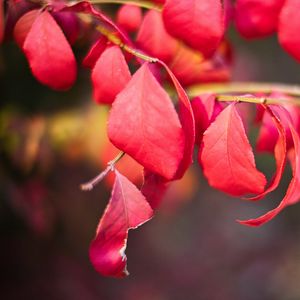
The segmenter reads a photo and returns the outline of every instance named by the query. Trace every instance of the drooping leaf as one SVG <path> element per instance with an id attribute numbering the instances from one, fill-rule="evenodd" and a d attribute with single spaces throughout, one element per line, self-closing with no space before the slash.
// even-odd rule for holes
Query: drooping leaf
<path id="1" fill-rule="evenodd" d="M 56 11 L 61 11 L 77 13 L 81 13 L 91 15 L 98 19 L 102 24 L 103 26 L 107 27 L 118 35 L 121 40 L 126 44 L 132 47 L 132 43 L 125 32 L 118 26 L 107 16 L 98 9 L 97 9 L 88 1 L 80 1 L 80 2 L 66 6 L 66 5 L 61 6 L 60 8 L 56 9 Z"/>
<path id="2" fill-rule="evenodd" d="M 148 54 L 158 58 L 167 63 L 172 59 L 176 51 L 179 46 L 179 42 L 166 32 L 162 18 L 161 13 L 153 10 L 149 10 L 145 15 L 142 23 L 139 30 L 136 41 L 138 46 Z"/>
<path id="3" fill-rule="evenodd" d="M 98 226 L 95 238 L 92 242 L 90 248 L 90 259 L 95 269 L 102 275 L 114 277 L 123 277 L 129 274 L 126 267 L 127 258 L 125 252 L 127 243 L 128 233 L 129 229 L 135 229 L 152 218 L 153 212 L 150 206 L 140 191 L 124 176 L 116 170 L 115 172 L 116 176 L 111 197 Z"/>
<path id="4" fill-rule="evenodd" d="M 202 151 L 199 152 L 199 161 L 202 165 L 204 173 L 208 180 L 210 185 L 215 188 L 232 195 L 237 196 L 252 193 L 256 194 L 263 192 L 266 182 L 266 178 L 261 172 L 256 169 L 254 157 L 251 146 L 246 135 L 242 120 L 237 111 L 236 107 L 236 103 L 232 103 L 222 111 L 204 133 L 202 144 Z"/>
<path id="5" fill-rule="evenodd" d="M 13 33 L 15 42 L 17 43 L 20 48 L 22 48 L 25 40 L 30 29 L 40 11 L 41 10 L 36 9 L 32 10 L 31 10 L 22 16 L 17 22 L 14 28 L 14 29 Z"/>
<path id="6" fill-rule="evenodd" d="M 257 0 L 236 0 L 235 20 L 237 29 L 243 37 L 248 38 L 258 38 L 267 36 L 275 32 L 277 29 L 278 20 L 280 11 L 285 0 L 263 0 L 265 1 Z"/>
<path id="7" fill-rule="evenodd" d="M 224 14 L 222 4 L 220 0 L 167 0 L 163 9 L 163 18 L 167 31 L 172 35 L 182 40 L 187 44 L 203 53 L 206 56 L 211 56 L 215 51 L 222 40 L 225 28 L 224 23 Z"/>
<path id="8" fill-rule="evenodd" d="M 142 12 L 141 8 L 135 5 L 125 4 L 126 5 L 122 5 L 117 14 L 117 24 L 126 31 L 129 32 L 135 32 L 140 26 L 142 22 Z"/>
<path id="9" fill-rule="evenodd" d="M 37 16 L 28 33 L 23 45 L 23 50 L 29 62 L 33 75 L 42 83 L 54 89 L 63 90 L 70 88 L 75 81 L 77 72 L 76 62 L 73 52 L 62 31 L 49 12 L 45 10 Z"/>
<path id="10" fill-rule="evenodd" d="M 296 0 L 286 0 L 280 14 L 278 26 L 278 36 L 279 42 L 284 49 L 300 63 L 300 37 L 299 33 L 300 23 L 299 13 L 300 7 L 300 1 Z"/>
<path id="11" fill-rule="evenodd" d="M 100 36 L 100 38 L 92 45 L 84 59 L 82 63 L 83 66 L 87 68 L 93 68 L 95 65 L 98 59 L 103 52 L 106 48 L 108 43 L 107 38 L 104 36 Z"/>
<path id="12" fill-rule="evenodd" d="M 300 143 L 299 136 L 294 127 L 292 123 L 289 119 L 289 115 L 286 113 L 286 119 L 288 120 L 293 140 L 294 144 L 294 148 L 289 151 L 293 152 L 292 156 L 294 161 L 290 164 L 292 165 L 293 177 L 288 187 L 286 194 L 278 206 L 272 210 L 261 216 L 255 219 L 251 219 L 243 221 L 239 220 L 237 221 L 243 225 L 254 226 L 259 226 L 273 219 L 277 215 L 286 207 L 290 205 L 294 204 L 298 202 L 300 198 Z"/>
<path id="13" fill-rule="evenodd" d="M 106 49 L 101 55 L 97 61 L 94 67 L 91 75 L 93 86 L 93 93 L 95 101 L 100 104 L 111 104 L 119 92 L 124 89 L 124 88 L 129 81 L 131 76 L 127 63 L 122 52 L 118 46 L 114 46 Z"/>
<path id="14" fill-rule="evenodd" d="M 195 122 L 192 107 L 189 99 L 185 91 L 176 77 L 166 64 L 162 61 L 158 61 L 165 69 L 170 77 L 175 88 L 178 96 L 179 104 L 179 110 L 180 122 L 181 122 L 185 137 L 184 141 L 184 154 L 176 173 L 173 179 L 181 179 L 191 164 L 193 160 L 193 155 L 195 140 Z"/>
<path id="15" fill-rule="evenodd" d="M 174 74 L 183 86 L 188 86 L 193 84 L 211 82 L 224 82 L 229 80 L 231 76 L 231 72 L 230 68 L 231 64 L 230 58 L 231 54 L 231 49 L 228 42 L 223 42 L 216 51 L 215 55 L 210 59 L 205 59 L 201 53 L 189 47 L 182 43 L 178 46 L 176 53 L 173 58 L 168 64 L 170 68 Z"/>
<path id="16" fill-rule="evenodd" d="M 148 67 L 148 63 L 145 63 L 132 77 L 130 81 L 123 91 L 119 93 L 114 102 L 110 113 L 108 125 L 108 135 L 111 141 L 116 147 L 130 155 L 142 165 L 151 171 L 169 179 L 173 178 L 183 157 L 185 140 L 184 134 L 175 109 L 168 95 L 159 84 L 154 77 Z"/>
<path id="17" fill-rule="evenodd" d="M 276 163 L 276 171 L 268 187 L 265 191 L 258 195 L 254 197 L 248 198 L 247 199 L 252 201 L 259 200 L 266 196 L 269 193 L 275 190 L 278 186 L 282 177 L 286 162 L 287 147 L 286 142 L 286 136 L 285 129 L 279 118 L 276 113 L 276 107 L 271 106 L 265 107 L 264 108 L 267 113 L 264 117 L 264 120 L 267 116 L 273 122 L 278 133 L 275 142 L 275 146 L 273 147 L 274 151 L 274 155 Z"/>

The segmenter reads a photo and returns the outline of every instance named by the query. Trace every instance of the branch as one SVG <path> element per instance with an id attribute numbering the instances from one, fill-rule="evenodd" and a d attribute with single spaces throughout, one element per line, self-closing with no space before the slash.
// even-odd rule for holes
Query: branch
<path id="1" fill-rule="evenodd" d="M 156 4 L 150 1 L 129 0 L 90 0 L 88 1 L 92 4 L 126 4 L 135 5 L 143 8 L 157 10 L 157 11 L 161 11 L 162 9 L 162 5 Z"/>

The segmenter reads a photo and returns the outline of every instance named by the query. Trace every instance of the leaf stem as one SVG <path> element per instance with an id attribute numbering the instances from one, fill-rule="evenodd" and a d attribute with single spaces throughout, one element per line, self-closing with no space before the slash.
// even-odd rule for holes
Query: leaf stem
<path id="1" fill-rule="evenodd" d="M 163 10 L 162 9 L 162 5 L 156 4 L 151 1 L 147 1 L 131 0 L 90 0 L 88 1 L 92 4 L 126 4 L 135 5 L 144 8 L 149 9 L 153 9 L 159 11 Z"/>
<path id="2" fill-rule="evenodd" d="M 115 158 L 107 163 L 107 167 L 99 174 L 95 177 L 89 181 L 85 183 L 80 185 L 81 190 L 86 191 L 90 191 L 99 183 L 105 178 L 110 171 L 114 171 L 115 167 L 115 165 L 125 154 L 125 152 L 121 151 Z"/>
<path id="3" fill-rule="evenodd" d="M 120 38 L 119 38 L 108 29 L 102 26 L 98 25 L 96 28 L 99 32 L 105 36 L 109 41 L 118 46 L 125 51 L 143 60 L 151 63 L 155 63 L 159 61 L 159 59 L 147 55 L 123 43 Z"/>

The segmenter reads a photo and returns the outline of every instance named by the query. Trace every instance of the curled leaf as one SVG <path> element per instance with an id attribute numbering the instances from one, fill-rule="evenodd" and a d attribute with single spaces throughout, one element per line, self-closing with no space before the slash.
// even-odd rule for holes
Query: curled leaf
<path id="1" fill-rule="evenodd" d="M 278 133 L 277 136 L 277 141 L 275 141 L 275 146 L 273 147 L 276 164 L 276 171 L 268 187 L 265 191 L 258 195 L 254 197 L 248 198 L 247 199 L 252 201 L 259 200 L 266 196 L 269 193 L 275 190 L 278 186 L 282 177 L 286 162 L 287 147 L 286 142 L 286 136 L 285 129 L 276 113 L 276 107 L 268 106 L 269 107 L 264 106 L 265 110 L 266 110 L 267 114 L 265 114 L 263 122 L 267 118 L 271 118 L 272 123 L 273 122 Z M 272 128 L 273 130 L 273 125 Z"/>
<path id="2" fill-rule="evenodd" d="M 148 54 L 158 58 L 167 63 L 171 60 L 179 46 L 179 42 L 166 32 L 162 18 L 161 13 L 153 10 L 149 10 L 145 15 L 137 36 L 137 43 L 140 48 L 144 50 Z"/>
<path id="3" fill-rule="evenodd" d="M 284 49 L 292 56 L 298 61 L 300 62 L 300 37 L 299 33 L 300 21 L 299 15 L 300 5 L 300 1 L 296 0 L 286 0 L 280 14 L 278 26 L 278 36 L 279 42 Z"/>
<path id="4" fill-rule="evenodd" d="M 135 229 L 152 218 L 153 212 L 147 201 L 140 191 L 124 176 L 116 170 L 115 173 L 116 175 L 111 197 L 98 226 L 95 238 L 92 242 L 90 248 L 90 259 L 95 269 L 102 275 L 114 277 L 123 277 L 129 275 L 126 266 L 127 258 L 125 254 L 128 236 L 128 231 L 131 229 Z"/>

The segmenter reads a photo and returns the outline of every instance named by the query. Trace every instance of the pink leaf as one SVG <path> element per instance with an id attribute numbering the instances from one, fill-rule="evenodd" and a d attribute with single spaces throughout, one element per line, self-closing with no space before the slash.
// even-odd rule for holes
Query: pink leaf
<path id="1" fill-rule="evenodd" d="M 278 131 L 277 138 L 277 143 L 275 139 L 274 153 L 276 164 L 276 172 L 272 179 L 268 188 L 262 193 L 254 197 L 248 198 L 247 199 L 252 201 L 259 200 L 266 196 L 269 193 L 275 190 L 278 186 L 282 177 L 286 162 L 286 155 L 287 151 L 286 142 L 286 136 L 285 129 L 276 113 L 276 107 L 270 106 L 263 106 L 267 113 L 265 116 L 268 116 L 275 125 L 275 129 Z"/>
<path id="2" fill-rule="evenodd" d="M 278 19 L 280 11 L 285 0 L 237 0 L 236 3 L 235 20 L 237 29 L 240 33 L 240 34 L 246 38 L 258 38 L 267 36 L 273 33 L 277 30 Z"/>
<path id="3" fill-rule="evenodd" d="M 265 176 L 261 172 L 256 169 L 254 157 L 250 144 L 246 135 L 242 120 L 237 111 L 236 107 L 236 103 L 232 103 L 219 114 L 215 121 L 208 128 L 203 135 L 202 150 L 199 154 L 199 161 L 202 165 L 204 173 L 212 187 L 222 190 L 222 191 L 235 196 L 251 193 L 259 193 L 263 192 L 266 182 Z"/>
<path id="4" fill-rule="evenodd" d="M 300 0 L 286 0 L 280 14 L 278 26 L 278 34 L 279 42 L 284 49 L 292 56 L 298 61 L 300 62 L 300 37 L 299 33 L 300 23 L 299 13 L 300 7 Z"/>
<path id="5" fill-rule="evenodd" d="M 27 35 L 31 28 L 40 11 L 41 10 L 35 9 L 31 10 L 23 15 L 17 22 L 15 25 L 13 35 L 14 33 L 14 38 L 19 47 L 22 48 Z"/>
<path id="6" fill-rule="evenodd" d="M 95 9 L 93 5 L 90 2 L 86 1 L 81 1 L 79 2 L 69 6 L 63 6 L 56 10 L 58 11 L 62 11 L 88 14 L 93 16 L 103 23 L 103 25 L 110 28 L 113 32 L 117 33 L 123 42 L 128 45 L 131 46 L 132 44 L 127 35 L 124 31 L 120 28 L 108 17 L 99 10 Z"/>
<path id="7" fill-rule="evenodd" d="M 164 26 L 162 18 L 161 13 L 153 10 L 149 10 L 145 15 L 141 26 L 138 33 L 136 44 L 148 54 L 158 58 L 162 60 L 167 63 L 172 59 L 179 45 L 178 41 L 168 34 Z"/>
<path id="8" fill-rule="evenodd" d="M 0 44 L 2 43 L 4 36 L 4 23 L 5 25 L 4 18 L 4 1 L 2 0 L 0 0 Z"/>
<path id="9" fill-rule="evenodd" d="M 135 229 L 152 218 L 153 212 L 145 198 L 139 190 L 124 176 L 117 171 L 115 171 L 116 176 L 111 197 L 98 226 L 95 238 L 91 244 L 90 249 L 90 259 L 95 269 L 102 275 L 116 277 L 123 277 L 129 275 L 126 266 L 127 259 L 125 252 L 127 243 L 128 233 L 129 229 Z"/>
<path id="10" fill-rule="evenodd" d="M 106 49 L 99 58 L 96 63 L 93 69 L 91 78 L 93 83 L 94 92 L 93 92 L 95 101 L 100 104 L 103 103 L 108 104 L 112 103 L 119 92 L 124 89 L 124 88 L 129 81 L 131 77 L 131 75 L 128 67 L 122 52 L 118 46 L 114 46 Z"/>
<path id="11" fill-rule="evenodd" d="M 128 32 L 135 32 L 140 26 L 142 22 L 142 12 L 141 8 L 135 5 L 132 5 L 128 4 L 126 5 L 122 5 L 117 14 L 117 21 L 118 25 Z"/>
<path id="12" fill-rule="evenodd" d="M 169 75 L 173 83 L 177 93 L 179 102 L 179 111 L 180 119 L 184 133 L 185 139 L 184 150 L 184 154 L 180 164 L 175 175 L 173 179 L 181 179 L 191 164 L 193 160 L 193 156 L 195 140 L 195 122 L 192 107 L 189 99 L 185 91 L 179 82 L 176 77 L 165 63 L 161 61 L 159 62 L 165 69 Z"/>
<path id="13" fill-rule="evenodd" d="M 199 96 L 194 98 L 191 102 L 191 103 L 193 110 L 195 120 L 196 138 L 196 144 L 199 145 L 201 144 L 203 134 L 210 124 L 210 123 L 214 121 L 217 115 L 221 112 L 222 108 L 219 102 L 216 102 L 216 98 L 214 94 L 209 93 L 207 94 L 202 94 Z"/>
<path id="14" fill-rule="evenodd" d="M 285 196 L 277 207 L 263 215 L 255 219 L 251 219 L 244 221 L 237 220 L 238 222 L 244 225 L 253 226 L 259 226 L 271 220 L 278 214 L 286 207 L 290 205 L 294 204 L 299 201 L 300 197 L 300 143 L 299 136 L 294 127 L 292 123 L 289 119 L 289 115 L 287 113 L 284 117 L 288 120 L 293 140 L 294 144 L 294 154 L 292 155 L 294 160 L 291 165 L 292 165 L 293 177 L 289 185 Z M 281 108 L 282 112 L 284 113 L 283 109 Z"/>
<path id="15" fill-rule="evenodd" d="M 108 135 L 112 143 L 118 148 L 130 155 L 142 165 L 151 171 L 169 179 L 173 178 L 183 157 L 185 137 L 175 109 L 168 95 L 159 84 L 154 77 L 148 67 L 148 63 L 145 63 L 132 77 L 130 81 L 123 91 L 119 93 L 111 108 L 108 126 Z"/>
<path id="16" fill-rule="evenodd" d="M 106 48 L 108 43 L 107 38 L 104 36 L 100 36 L 100 38 L 93 44 L 88 53 L 85 57 L 82 63 L 83 66 L 87 68 L 93 68 L 95 65 L 98 59 L 103 52 Z"/>
<path id="17" fill-rule="evenodd" d="M 23 47 L 24 52 L 29 62 L 33 75 L 42 83 L 54 89 L 63 90 L 70 88 L 75 81 L 77 72 L 76 62 L 73 52 L 62 31 L 49 12 L 45 10 L 36 18 L 24 42 Z"/>
<path id="18" fill-rule="evenodd" d="M 167 0 L 163 9 L 163 18 L 167 31 L 172 35 L 182 40 L 187 44 L 203 53 L 206 56 L 210 56 L 215 52 L 223 37 L 225 28 L 224 23 L 224 15 L 221 0 Z"/>

